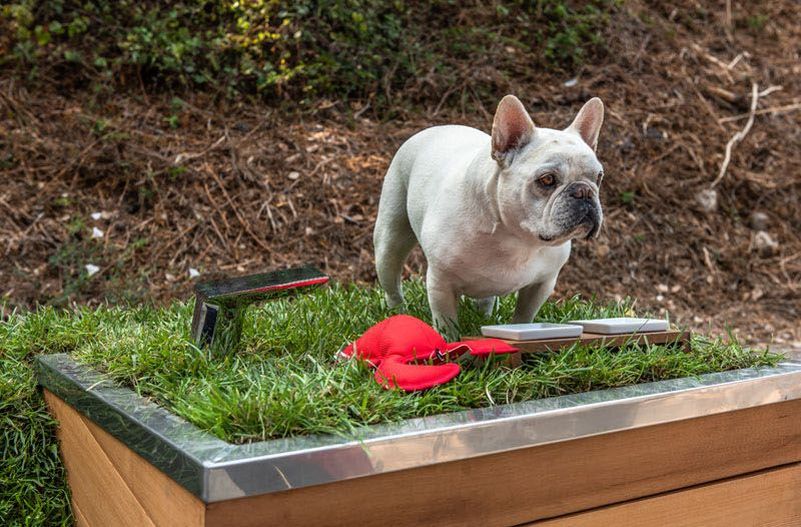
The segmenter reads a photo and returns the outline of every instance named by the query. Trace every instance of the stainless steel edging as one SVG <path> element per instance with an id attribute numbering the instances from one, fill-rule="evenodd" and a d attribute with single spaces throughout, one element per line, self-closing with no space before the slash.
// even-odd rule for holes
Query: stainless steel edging
<path id="1" fill-rule="evenodd" d="M 704 416 L 801 398 L 801 363 L 784 363 L 772 368 L 745 369 L 517 403 L 417 419 L 366 428 L 360 436 L 307 436 L 234 445 L 210 435 L 127 389 L 119 387 L 91 369 L 73 362 L 66 354 L 39 356 L 39 383 L 51 390 L 206 502 L 221 501 L 493 454 L 507 451 Z"/>

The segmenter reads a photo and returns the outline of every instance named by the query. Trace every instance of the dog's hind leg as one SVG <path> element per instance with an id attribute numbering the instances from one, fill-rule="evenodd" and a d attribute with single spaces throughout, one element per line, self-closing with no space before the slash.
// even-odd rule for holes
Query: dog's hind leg
<path id="1" fill-rule="evenodd" d="M 373 238 L 375 251 L 376 269 L 379 282 L 385 292 L 388 305 L 391 309 L 404 303 L 401 281 L 404 262 L 412 248 L 418 243 L 408 219 L 406 205 L 407 189 L 398 172 L 395 161 L 393 161 L 386 176 L 381 194 Z"/>
<path id="2" fill-rule="evenodd" d="M 403 266 L 410 251 L 416 245 L 417 241 L 410 227 L 407 232 L 399 232 L 395 230 L 388 230 L 375 238 L 375 246 L 376 268 L 378 279 L 381 286 L 385 291 L 387 303 L 390 308 L 403 304 L 402 281 Z"/>

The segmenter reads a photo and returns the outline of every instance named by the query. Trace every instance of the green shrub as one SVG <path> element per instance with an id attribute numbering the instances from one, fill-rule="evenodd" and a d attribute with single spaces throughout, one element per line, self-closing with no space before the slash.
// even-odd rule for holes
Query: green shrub
<path id="1" fill-rule="evenodd" d="M 489 5 L 440 0 L 426 3 L 376 0 L 199 0 L 178 2 L 119 0 L 18 0 L 3 7 L 0 16 L 0 62 L 17 64 L 19 70 L 36 74 L 43 66 L 81 79 L 147 82 L 186 86 L 202 86 L 267 94 L 364 96 L 407 87 L 423 77 L 444 87 L 460 80 L 455 61 L 486 61 L 488 52 L 501 55 L 510 47 L 532 56 L 531 65 L 572 68 L 592 50 L 602 48 L 600 32 L 617 0 L 592 0 L 577 7 L 564 0 L 510 0 Z M 498 56 L 497 65 L 503 69 L 503 56 Z"/>

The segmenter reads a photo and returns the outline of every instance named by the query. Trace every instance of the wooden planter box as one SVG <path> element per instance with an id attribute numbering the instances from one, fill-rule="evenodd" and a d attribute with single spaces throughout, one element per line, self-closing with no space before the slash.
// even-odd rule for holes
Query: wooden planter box
<path id="1" fill-rule="evenodd" d="M 60 354 L 39 357 L 39 377 L 51 409 L 60 422 L 59 435 L 79 526 L 322 525 L 418 525 L 666 526 L 801 525 L 801 364 L 786 363 L 774 368 L 735 371 L 521 403 L 372 427 L 359 442 L 327 435 L 237 445 L 225 443 Z"/>

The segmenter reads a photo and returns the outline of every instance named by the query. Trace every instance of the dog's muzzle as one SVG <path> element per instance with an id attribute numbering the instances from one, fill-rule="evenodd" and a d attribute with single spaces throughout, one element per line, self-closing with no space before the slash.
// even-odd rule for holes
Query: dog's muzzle
<path id="1" fill-rule="evenodd" d="M 601 224 L 599 220 L 597 212 L 596 211 L 596 215 L 591 221 L 591 227 L 588 233 L 585 238 L 585 240 L 594 239 L 592 238 L 596 237 L 600 229 Z"/>
<path id="2" fill-rule="evenodd" d="M 561 231 L 569 237 L 575 237 L 577 234 L 585 239 L 590 239 L 596 236 L 600 230 L 601 222 L 601 216 L 599 208 L 594 201 L 582 201 L 580 202 L 571 204 L 570 212 L 562 217 L 561 226 Z M 578 233 L 581 230 L 586 230 L 586 234 Z"/>
<path id="3" fill-rule="evenodd" d="M 601 217 L 599 207 L 597 203 L 593 189 L 590 185 L 584 182 L 575 182 L 565 190 L 572 200 L 571 208 L 576 219 L 574 230 L 585 225 L 589 226 L 588 232 L 584 239 L 590 239 L 596 236 L 600 228 L 601 222 Z"/>

